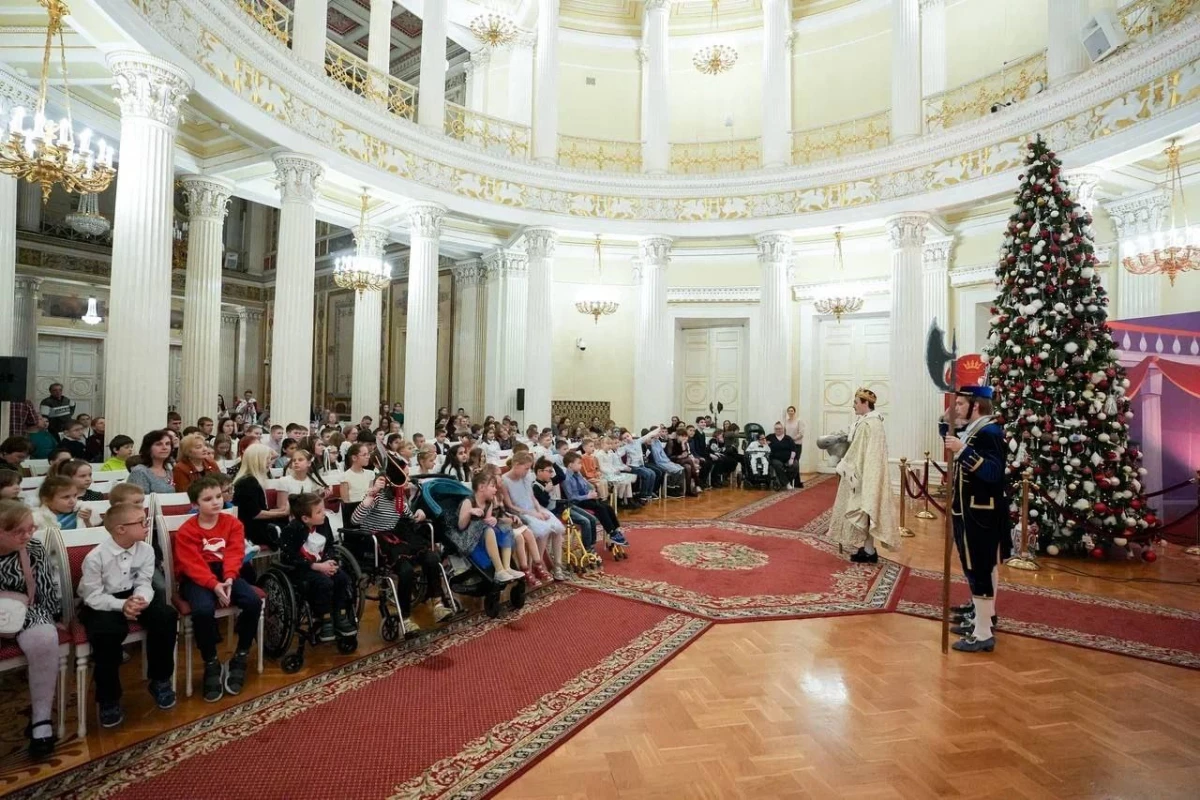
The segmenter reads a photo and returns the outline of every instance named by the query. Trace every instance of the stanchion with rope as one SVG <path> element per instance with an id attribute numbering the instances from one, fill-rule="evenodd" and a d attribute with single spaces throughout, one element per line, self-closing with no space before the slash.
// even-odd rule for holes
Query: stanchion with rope
<path id="1" fill-rule="evenodd" d="M 1021 477 L 1020 552 L 1007 560 L 1005 565 L 1015 569 L 1031 571 L 1039 570 L 1040 566 L 1037 562 L 1030 543 L 1029 524 L 1029 499 L 1032 476 L 1032 470 L 1026 468 Z"/>
<path id="2" fill-rule="evenodd" d="M 930 462 L 930 451 L 925 451 L 924 476 L 924 480 L 923 493 L 925 498 L 924 503 L 924 508 L 914 515 L 918 518 L 927 520 L 936 519 L 936 515 L 930 511 L 930 494 L 929 490 Z"/>
<path id="3" fill-rule="evenodd" d="M 900 503 L 900 513 L 899 532 L 902 537 L 907 538 L 915 536 L 914 532 L 906 526 L 906 504 L 907 493 L 908 476 L 907 457 L 900 457 L 899 462 L 901 480 Z"/>
<path id="4" fill-rule="evenodd" d="M 1197 536 L 1197 544 L 1186 548 L 1184 552 L 1189 555 L 1200 555 L 1200 515 L 1198 515 L 1196 520 Z M 1198 507 L 1200 507 L 1200 470 L 1197 470 L 1194 480 L 1197 484 L 1197 499 Z"/>

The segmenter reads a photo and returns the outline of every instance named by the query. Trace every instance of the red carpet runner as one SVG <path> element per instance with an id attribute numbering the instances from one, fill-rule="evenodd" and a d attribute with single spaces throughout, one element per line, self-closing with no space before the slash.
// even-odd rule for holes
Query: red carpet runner
<path id="1" fill-rule="evenodd" d="M 828 528 L 828 513 L 832 508 L 837 492 L 838 481 L 835 475 L 821 474 L 808 480 L 804 489 L 790 491 L 774 495 L 725 515 L 722 519 L 756 526 L 799 531 L 823 535 Z"/>
<path id="2" fill-rule="evenodd" d="M 508 611 L 500 620 L 470 622 L 411 652 L 392 648 L 60 774 L 13 797 L 147 798 L 192 797 L 415 798 L 479 798 L 511 779 L 696 638 L 709 624 L 659 607 L 562 587 L 533 596 L 521 612 Z"/>
<path id="3" fill-rule="evenodd" d="M 1013 633 L 1181 666 L 1200 669 L 1200 613 L 1147 604 L 1026 585 L 1002 583 L 996 599 L 1000 633 Z M 897 611 L 911 615 L 941 619 L 941 573 L 912 569 L 904 582 Z M 968 594 L 961 578 L 952 587 L 952 603 L 966 602 Z"/>

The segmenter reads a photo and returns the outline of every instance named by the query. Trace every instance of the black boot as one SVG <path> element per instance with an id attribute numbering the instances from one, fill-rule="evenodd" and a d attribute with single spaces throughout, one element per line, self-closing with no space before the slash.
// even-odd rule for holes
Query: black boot
<path id="1" fill-rule="evenodd" d="M 857 552 L 853 554 L 850 558 L 851 561 L 857 563 L 878 563 L 878 552 L 868 554 L 864 548 L 859 548 Z"/>

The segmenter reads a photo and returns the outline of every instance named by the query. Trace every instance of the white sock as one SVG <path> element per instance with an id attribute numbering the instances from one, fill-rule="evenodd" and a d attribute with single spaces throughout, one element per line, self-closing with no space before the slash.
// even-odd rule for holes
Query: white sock
<path id="1" fill-rule="evenodd" d="M 868 536 L 865 543 L 863 548 L 865 552 L 869 555 L 874 555 L 876 552 L 873 537 Z"/>
<path id="2" fill-rule="evenodd" d="M 974 597 L 973 602 L 976 611 L 974 623 L 974 639 L 982 641 L 993 637 L 991 618 L 995 610 L 995 598 Z"/>

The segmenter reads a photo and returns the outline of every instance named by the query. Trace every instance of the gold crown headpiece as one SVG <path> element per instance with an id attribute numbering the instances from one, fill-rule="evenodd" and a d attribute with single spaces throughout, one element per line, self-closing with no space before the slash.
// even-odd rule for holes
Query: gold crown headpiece
<path id="1" fill-rule="evenodd" d="M 873 404 L 878 400 L 876 394 L 868 389 L 859 387 L 861 388 L 856 390 L 855 397 L 857 399 L 866 401 Z"/>

